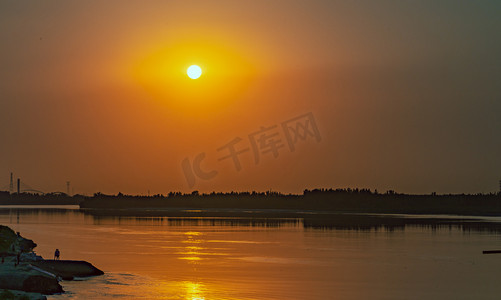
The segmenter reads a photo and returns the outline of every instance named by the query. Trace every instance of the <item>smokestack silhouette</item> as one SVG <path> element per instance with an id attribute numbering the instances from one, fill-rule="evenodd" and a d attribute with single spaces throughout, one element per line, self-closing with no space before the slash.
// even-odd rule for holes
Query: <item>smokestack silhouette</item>
<path id="1" fill-rule="evenodd" d="M 13 174 L 11 171 L 10 176 L 10 181 L 9 190 L 11 194 L 12 194 L 14 190 L 13 178 Z"/>
<path id="2" fill-rule="evenodd" d="M 17 181 L 17 193 L 20 194 L 20 178 L 18 178 Z"/>

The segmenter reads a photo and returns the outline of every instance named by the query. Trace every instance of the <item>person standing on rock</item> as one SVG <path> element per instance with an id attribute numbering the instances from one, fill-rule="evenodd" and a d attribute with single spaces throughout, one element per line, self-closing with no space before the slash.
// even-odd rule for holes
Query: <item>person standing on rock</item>
<path id="1" fill-rule="evenodd" d="M 59 260 L 60 258 L 60 253 L 59 249 L 56 249 L 54 255 L 54 260 Z"/>

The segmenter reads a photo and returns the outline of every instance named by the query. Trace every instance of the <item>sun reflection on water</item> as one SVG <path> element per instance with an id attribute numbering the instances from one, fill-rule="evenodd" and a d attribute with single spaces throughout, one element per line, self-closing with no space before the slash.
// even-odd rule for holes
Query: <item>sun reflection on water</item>
<path id="1" fill-rule="evenodd" d="M 178 258 L 181 260 L 186 260 L 192 263 L 202 260 L 201 254 L 203 253 L 199 252 L 204 248 L 202 247 L 190 245 L 193 244 L 199 244 L 203 242 L 203 240 L 197 237 L 202 237 L 202 232 L 190 231 L 189 231 L 184 233 L 185 237 L 186 235 L 186 240 L 181 241 L 184 243 L 190 244 L 183 248 L 183 251 L 179 252 L 179 254 L 184 255 Z M 196 240 L 195 237 L 196 237 L 198 238 Z"/>
<path id="2" fill-rule="evenodd" d="M 188 256 L 186 257 L 179 257 L 179 259 L 183 260 L 194 261 L 198 261 L 202 259 L 201 257 L 195 256 Z"/>
<path id="3" fill-rule="evenodd" d="M 203 296 L 203 292 L 204 286 L 200 283 L 188 282 L 184 282 L 185 286 L 186 294 L 186 299 L 197 300 L 203 300 L 206 298 Z"/>
<path id="4" fill-rule="evenodd" d="M 207 287 L 203 283 L 190 281 L 162 281 L 152 286 L 154 291 L 152 294 L 155 295 L 154 299 L 173 299 L 172 296 L 176 295 L 175 299 L 198 300 L 206 300 Z"/>

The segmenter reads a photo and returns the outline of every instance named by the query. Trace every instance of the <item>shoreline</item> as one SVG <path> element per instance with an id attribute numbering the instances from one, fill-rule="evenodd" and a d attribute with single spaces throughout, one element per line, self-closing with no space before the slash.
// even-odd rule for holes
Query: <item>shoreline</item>
<path id="1" fill-rule="evenodd" d="M 7 192 L 0 192 L 0 205 L 77 205 L 83 209 L 130 209 L 201 210 L 283 210 L 287 213 L 290 210 L 342 213 L 367 213 L 457 215 L 496 216 L 501 216 L 501 193 L 477 194 L 404 194 L 391 191 L 380 193 L 366 189 L 349 189 L 322 189 L 306 190 L 301 194 L 284 194 L 272 191 L 264 192 L 213 192 L 209 194 L 202 194 L 197 191 L 187 194 L 172 192 L 166 195 L 159 194 L 150 196 L 117 194 L 111 195 L 97 193 L 92 196 L 57 194 L 59 195 L 11 194 Z"/>
<path id="2" fill-rule="evenodd" d="M 164 218 L 167 223 L 191 222 L 195 224 L 207 222 L 214 224 L 233 224 L 253 226 L 269 226 L 292 224 L 299 224 L 307 229 L 336 229 L 371 230 L 386 229 L 390 230 L 403 229 L 407 226 L 431 226 L 435 228 L 444 228 L 455 227 L 465 231 L 484 231 L 501 233 L 501 216 L 444 215 L 430 214 L 390 214 L 374 213 L 328 212 L 296 211 L 290 210 L 286 212 L 282 210 L 249 210 L 227 209 L 218 210 L 208 209 L 195 210 L 173 209 L 168 210 L 155 208 L 143 209 L 80 209 L 83 213 L 98 219 L 133 218 L 142 218 L 147 219 Z"/>
<path id="3" fill-rule="evenodd" d="M 301 226 L 307 229 L 352 229 L 357 230 L 388 229 L 392 230 L 403 229 L 408 226 L 432 226 L 436 228 L 451 226 L 464 230 L 480 231 L 501 233 L 501 215 L 495 214 L 406 213 L 392 212 L 338 211 L 303 210 L 295 209 L 254 209 L 232 208 L 206 208 L 194 209 L 190 207 L 183 207 L 169 208 L 165 207 L 121 208 L 83 208 L 79 209 L 69 205 L 69 210 L 86 215 L 98 220 L 108 220 L 112 221 L 117 218 L 131 218 L 148 219 L 163 218 L 166 223 L 176 224 L 180 222 L 190 222 L 194 224 L 210 223 L 227 225 L 234 224 L 245 226 Z M 60 206 L 21 206 L 14 208 L 0 206 L 0 210 L 22 211 L 36 211 L 40 209 L 54 209 L 63 211 L 68 209 Z"/>
<path id="4" fill-rule="evenodd" d="M 0 271 L 0 297 L 3 299 L 46 299 L 45 295 L 59 294 L 65 292 L 59 282 L 61 280 L 72 280 L 74 276 L 85 277 L 105 274 L 87 262 L 81 261 L 46 260 L 36 254 L 33 250 L 37 244 L 15 232 L 10 228 L 0 224 L 0 252 L 1 256 Z"/>
<path id="5" fill-rule="evenodd" d="M 317 215 L 321 216 L 338 215 L 343 214 L 352 215 L 410 216 L 421 217 L 428 216 L 438 218 L 460 217 L 469 218 L 478 218 L 501 217 L 501 213 L 490 213 L 486 212 L 474 214 L 470 213 L 425 212 L 410 212 L 405 210 L 399 211 L 389 211 L 387 212 L 363 210 L 341 210 L 337 211 L 323 210 L 311 210 L 279 208 L 204 208 L 182 207 L 137 207 L 109 208 L 85 207 L 76 210 L 93 215 L 114 215 L 121 216 L 139 214 L 170 217 L 174 216 L 185 217 L 214 217 L 247 216 L 274 215 L 280 218 L 295 218 L 299 217 Z M 46 208 L 56 208 L 51 205 Z M 0 205 L 0 210 L 3 206 L 4 205 Z M 18 208 L 23 208 L 23 206 L 19 206 Z M 25 205 L 27 207 L 32 205 Z"/>

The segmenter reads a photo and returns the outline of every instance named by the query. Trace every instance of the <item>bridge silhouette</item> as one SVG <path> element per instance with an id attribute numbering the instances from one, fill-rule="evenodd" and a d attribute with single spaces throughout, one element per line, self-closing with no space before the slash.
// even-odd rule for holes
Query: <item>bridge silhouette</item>
<path id="1" fill-rule="evenodd" d="M 18 181 L 20 181 L 19 192 L 24 193 L 40 194 L 42 195 L 47 194 L 64 195 L 68 195 L 67 193 L 59 191 L 53 192 L 45 192 L 41 190 L 32 187 L 21 180 Z M 14 187 L 12 181 L 11 183 L 0 187 L 0 191 L 9 191 L 12 193 L 17 193 L 17 191 L 16 187 Z"/>

